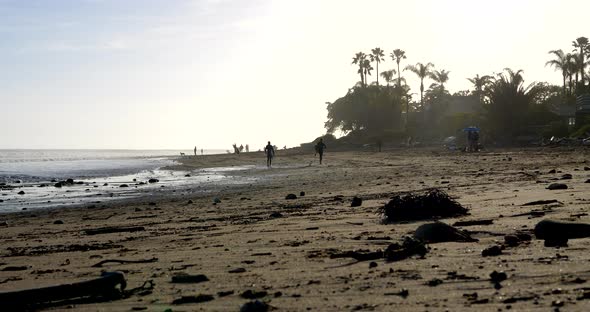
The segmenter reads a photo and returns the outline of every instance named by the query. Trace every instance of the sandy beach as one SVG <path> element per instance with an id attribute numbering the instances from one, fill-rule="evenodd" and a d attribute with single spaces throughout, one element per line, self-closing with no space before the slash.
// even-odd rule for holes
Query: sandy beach
<path id="1" fill-rule="evenodd" d="M 123 299 L 103 302 L 71 302 L 43 309 L 75 311 L 193 311 L 238 311 L 245 303 L 258 300 L 279 311 L 392 311 L 458 311 L 543 310 L 586 311 L 590 309 L 590 247 L 588 238 L 570 239 L 567 247 L 547 247 L 531 233 L 536 224 L 543 219 L 589 222 L 590 194 L 590 150 L 583 148 L 528 148 L 497 150 L 468 154 L 437 149 L 387 150 L 380 153 L 355 151 L 327 152 L 324 164 L 320 166 L 312 154 L 291 150 L 278 152 L 273 169 L 266 169 L 263 153 L 188 157 L 169 169 L 186 171 L 217 167 L 252 168 L 232 173 L 238 177 L 252 178 L 253 182 L 219 187 L 208 193 L 196 192 L 186 187 L 168 188 L 169 195 L 94 206 L 26 211 L 0 215 L 0 292 L 77 282 L 98 278 L 103 271 L 119 271 L 125 274 L 128 289 L 147 286 Z M 412 235 L 418 226 L 433 220 L 384 224 L 378 210 L 392 197 L 403 192 L 431 189 L 440 188 L 469 210 L 469 215 L 439 220 L 450 225 L 460 221 L 489 220 L 486 224 L 457 226 L 479 241 L 431 243 L 423 258 L 416 256 L 398 261 L 379 259 L 364 261 L 334 256 L 348 251 L 375 252 Z M 506 235 L 529 234 L 533 238 L 511 246 L 505 244 Z M 177 278 L 183 274 L 203 274 L 207 278 L 181 283 Z M 503 246 L 500 255 L 483 257 L 481 251 L 492 246 Z M 506 279 L 494 284 L 489 277 L 493 271 L 506 274 Z M 556 182 L 567 184 L 568 189 L 548 190 L 546 186 Z M 97 233 L 91 230 L 107 227 L 120 228 L 121 232 Z M 362 206 L 350 207 L 354 196 L 362 198 Z M 545 204 L 523 205 L 538 200 L 553 200 Z M 296 199 L 286 199 L 287 194 L 294 194 Z"/>

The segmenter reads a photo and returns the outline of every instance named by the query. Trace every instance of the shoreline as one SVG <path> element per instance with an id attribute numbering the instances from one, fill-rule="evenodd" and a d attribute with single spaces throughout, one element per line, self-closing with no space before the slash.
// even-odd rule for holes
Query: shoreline
<path id="1" fill-rule="evenodd" d="M 515 310 L 547 310 L 558 301 L 569 311 L 585 311 L 590 304 L 588 299 L 577 300 L 587 286 L 588 239 L 571 239 L 568 247 L 552 248 L 543 246 L 543 241 L 535 239 L 517 248 L 507 248 L 497 257 L 482 257 L 481 251 L 501 242 L 504 236 L 517 232 L 529 233 L 537 222 L 545 218 L 589 222 L 590 183 L 584 183 L 590 176 L 589 149 L 561 150 L 538 148 L 492 151 L 476 154 L 455 153 L 433 150 L 386 151 L 379 153 L 353 151 L 325 153 L 325 165 L 313 164 L 313 154 L 297 152 L 276 157 L 277 168 L 235 172 L 240 176 L 258 175 L 261 182 L 221 188 L 214 193 L 199 196 L 187 188 L 153 200 L 145 198 L 94 208 L 82 207 L 20 212 L 0 215 L 0 258 L 0 292 L 96 278 L 102 270 L 124 272 L 130 289 L 151 279 L 156 287 L 148 294 L 102 303 L 72 304 L 68 310 L 103 309 L 117 311 L 144 309 L 149 311 L 178 310 L 236 310 L 250 300 L 241 296 L 248 290 L 261 294 L 258 299 L 282 310 L 293 311 L 308 308 L 315 310 L 435 310 L 468 311 L 474 308 L 493 311 L 510 307 Z M 479 242 L 430 244 L 424 259 L 414 258 L 392 262 L 380 260 L 357 262 L 349 258 L 330 258 L 331 251 L 382 250 L 413 232 L 423 221 L 382 225 L 378 211 L 395 193 L 433 188 L 444 190 L 470 211 L 469 216 L 441 219 L 445 223 L 488 219 L 494 221 L 488 225 L 464 226 Z M 184 162 L 182 168 L 197 168 L 201 166 L 258 165 L 266 160 L 254 154 L 228 155 Z M 86 236 L 84 230 L 105 227 L 142 227 L 141 231 Z M 193 284 L 175 284 L 170 279 L 180 273 L 206 275 L 209 281 Z M 91 266 L 105 259 L 142 260 L 154 258 L 155 262 L 140 264 L 109 264 L 100 269 Z M 200 303 L 173 304 L 175 299 L 199 294 L 212 295 L 212 300 Z M 488 277 L 494 271 L 506 272 L 508 279 L 496 290 Z M 536 200 L 558 200 L 562 205 L 522 206 Z M 545 188 L 552 182 L 567 183 L 568 190 L 549 191 Z M 363 199 L 361 207 L 349 207 L 355 195 Z M 25 266 L 17 271 L 2 270 L 11 266 Z M 543 216 L 527 215 L 530 211 L 543 211 Z M 284 199 L 290 193 L 297 195 L 295 200 Z M 431 280 L 441 280 L 440 284 L 429 286 Z M 397 295 L 404 289 L 408 290 L 408 296 Z M 571 174 L 573 178 L 562 180 L 563 174 Z"/>

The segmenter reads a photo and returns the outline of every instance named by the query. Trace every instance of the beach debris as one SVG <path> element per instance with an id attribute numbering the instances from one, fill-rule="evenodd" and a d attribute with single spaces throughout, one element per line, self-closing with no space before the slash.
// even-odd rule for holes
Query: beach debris
<path id="1" fill-rule="evenodd" d="M 482 252 L 482 256 L 485 257 L 493 256 L 497 256 L 502 254 L 502 247 L 497 245 L 495 245 L 484 249 Z"/>
<path id="2" fill-rule="evenodd" d="M 155 183 L 159 182 L 159 179 L 154 178 L 150 178 L 148 181 L 148 183 Z"/>
<path id="3" fill-rule="evenodd" d="M 515 247 L 525 242 L 530 242 L 532 238 L 530 234 L 524 233 L 519 233 L 512 235 L 513 234 L 505 235 L 504 238 L 504 245 L 507 246 L 511 247 Z"/>
<path id="4" fill-rule="evenodd" d="M 106 264 L 108 263 L 129 264 L 146 263 L 150 263 L 157 262 L 158 258 L 153 257 L 155 258 L 139 260 L 131 260 L 115 259 L 111 259 L 103 260 L 91 266 L 94 267 L 101 267 Z"/>
<path id="5" fill-rule="evenodd" d="M 399 296 L 403 298 L 407 298 L 409 295 L 409 291 L 407 289 L 403 288 L 398 292 L 391 293 L 384 293 L 385 296 Z"/>
<path id="6" fill-rule="evenodd" d="M 351 258 L 358 261 L 369 261 L 381 259 L 385 256 L 382 250 L 373 251 L 363 250 L 357 250 L 355 251 L 350 251 L 331 253 L 330 256 L 331 259 L 342 258 Z"/>
<path id="7" fill-rule="evenodd" d="M 246 269 L 244 268 L 239 267 L 241 268 L 237 268 L 229 270 L 228 273 L 242 273 L 246 272 Z"/>
<path id="8" fill-rule="evenodd" d="M 22 271 L 27 270 L 31 268 L 31 266 L 7 266 L 3 268 L 0 271 Z"/>
<path id="9" fill-rule="evenodd" d="M 414 237 L 426 243 L 453 242 L 477 242 L 478 240 L 471 237 L 467 231 L 463 231 L 456 228 L 445 223 L 440 222 L 436 222 L 423 224 L 417 228 L 414 234 Z"/>
<path id="10" fill-rule="evenodd" d="M 439 217 L 444 218 L 462 216 L 468 214 L 469 211 L 443 191 L 438 189 L 430 189 L 422 193 L 414 193 L 410 192 L 395 196 L 384 206 L 379 209 L 383 217 L 383 222 L 388 223 L 407 221 L 431 219 Z"/>
<path id="11" fill-rule="evenodd" d="M 472 220 L 458 221 L 452 224 L 454 226 L 468 226 L 485 225 L 489 225 L 493 224 L 493 219 L 482 219 L 478 220 Z"/>
<path id="12" fill-rule="evenodd" d="M 292 200 L 297 199 L 297 196 L 295 194 L 289 193 L 291 194 L 286 195 L 285 199 L 288 200 Z"/>
<path id="13" fill-rule="evenodd" d="M 563 205 L 563 203 L 557 200 L 553 199 L 549 200 L 539 200 L 525 203 L 520 206 L 525 206 L 542 205 L 546 205 L 555 203 Z"/>
<path id="14" fill-rule="evenodd" d="M 241 306 L 240 311 L 241 312 L 265 312 L 269 311 L 270 307 L 267 303 L 257 300 L 253 301 L 248 302 Z"/>
<path id="15" fill-rule="evenodd" d="M 191 275 L 186 273 L 182 273 L 172 276 L 171 283 L 180 283 L 184 284 L 199 283 L 209 281 L 209 280 L 206 275 L 200 274 Z"/>
<path id="16" fill-rule="evenodd" d="M 93 229 L 88 229 L 83 231 L 87 235 L 92 235 L 107 234 L 112 233 L 133 232 L 143 231 L 146 229 L 142 226 L 121 226 L 117 227 L 105 227 Z"/>
<path id="17" fill-rule="evenodd" d="M 79 299 L 78 303 L 85 302 L 96 302 L 97 299 L 104 299 L 111 300 L 120 299 L 131 295 L 135 292 L 125 291 L 127 284 L 123 273 L 119 272 L 103 272 L 100 277 L 92 280 L 46 287 L 36 288 L 14 291 L 0 292 L 0 299 L 3 309 L 14 310 L 25 310 L 32 308 L 37 309 L 49 304 L 53 306 L 62 304 L 67 304 L 67 300 Z"/>
<path id="18" fill-rule="evenodd" d="M 553 183 L 548 186 L 547 187 L 548 190 L 557 190 L 568 189 L 568 186 L 566 184 L 560 183 Z"/>
<path id="19" fill-rule="evenodd" d="M 211 301 L 215 299 L 212 295 L 204 294 L 198 294 L 200 295 L 192 296 L 183 296 L 180 298 L 176 299 L 172 301 L 172 304 L 176 305 L 194 303 L 201 303 Z"/>
<path id="20" fill-rule="evenodd" d="M 351 207 L 357 207 L 362 205 L 362 199 L 360 197 L 354 196 L 351 203 Z"/>
<path id="21" fill-rule="evenodd" d="M 251 290 L 249 289 L 240 294 L 241 297 L 247 299 L 256 299 L 264 297 L 268 295 L 267 291 L 262 290 L 262 291 Z"/>
<path id="22" fill-rule="evenodd" d="M 387 261 L 398 261 L 406 259 L 415 255 L 417 255 L 421 258 L 424 258 L 425 254 L 428 253 L 428 247 L 421 241 L 415 239 L 411 237 L 406 236 L 403 240 L 402 244 L 397 243 L 393 243 L 388 246 L 384 253 L 384 256 Z"/>
<path id="23" fill-rule="evenodd" d="M 567 246 L 567 242 L 569 239 L 590 237 L 590 224 L 582 223 L 558 221 L 545 219 L 537 223 L 534 230 L 536 238 L 545 240 L 544 245 L 547 247 L 554 247 Z"/>

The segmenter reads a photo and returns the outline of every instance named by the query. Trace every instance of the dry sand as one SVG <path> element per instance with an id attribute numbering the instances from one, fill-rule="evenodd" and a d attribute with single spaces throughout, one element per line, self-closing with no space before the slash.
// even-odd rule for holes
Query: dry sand
<path id="1" fill-rule="evenodd" d="M 357 152 L 327 152 L 324 166 L 319 166 L 312 155 L 281 151 L 272 170 L 260 169 L 237 173 L 259 178 L 257 183 L 226 188 L 217 193 L 198 198 L 182 189 L 152 204 L 144 200 L 101 208 L 71 208 L 23 212 L 0 216 L 7 224 L 0 227 L 0 291 L 5 291 L 87 280 L 99 276 L 101 271 L 120 271 L 125 273 L 129 288 L 137 287 L 150 279 L 156 285 L 151 293 L 108 302 L 65 305 L 49 309 L 75 311 L 164 311 L 169 308 L 173 311 L 237 311 L 249 300 L 241 297 L 244 291 L 267 292 L 260 300 L 279 310 L 290 311 L 312 310 L 329 311 L 365 310 L 388 311 L 446 311 L 549 310 L 557 307 L 569 311 L 590 311 L 590 239 L 570 239 L 568 247 L 551 248 L 536 240 L 503 250 L 500 256 L 482 257 L 482 249 L 504 242 L 504 235 L 520 232 L 530 233 L 537 222 L 546 218 L 589 222 L 590 175 L 587 149 L 543 149 L 539 148 L 482 152 L 475 154 L 454 153 L 422 149 L 385 151 L 381 153 Z M 380 260 L 358 262 L 349 258 L 330 259 L 329 252 L 382 249 L 408 235 L 426 221 L 382 225 L 377 210 L 398 192 L 419 190 L 432 187 L 442 188 L 470 210 L 470 216 L 440 220 L 449 224 L 462 220 L 492 219 L 494 224 L 459 227 L 470 232 L 479 242 L 429 244 L 430 250 L 423 259 L 413 258 L 395 262 Z M 261 152 L 238 155 L 203 156 L 186 160 L 177 169 L 187 170 L 214 166 L 265 165 Z M 84 231 L 105 226 L 140 226 L 145 230 L 87 236 Z M 210 281 L 191 284 L 171 283 L 171 277 L 179 273 L 205 274 Z M 200 303 L 173 305 L 173 299 L 199 294 L 213 295 L 213 300 Z M 153 258 L 153 262 L 138 264 L 107 264 L 100 268 L 91 266 L 105 259 L 142 260 Z M 566 173 L 572 174 L 573 179 L 560 181 L 570 186 L 567 190 L 547 191 L 546 186 Z M 508 278 L 496 290 L 488 275 L 494 271 L 505 272 Z M 521 206 L 529 201 L 558 199 L 562 204 Z M 364 199 L 361 207 L 349 207 L 353 195 Z M 298 195 L 294 200 L 284 199 L 289 192 Z M 25 266 L 16 271 L 5 271 L 10 266 Z M 407 296 L 398 295 L 403 289 L 407 290 Z M 215 196 L 222 202 L 213 205 Z M 526 216 L 533 210 L 542 212 Z"/>

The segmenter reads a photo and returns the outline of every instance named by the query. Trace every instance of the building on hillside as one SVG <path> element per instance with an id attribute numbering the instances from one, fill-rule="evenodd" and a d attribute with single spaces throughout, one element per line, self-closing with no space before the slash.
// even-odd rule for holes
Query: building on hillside
<path id="1" fill-rule="evenodd" d="M 585 95 L 581 95 L 576 98 L 575 115 L 575 119 L 576 123 L 583 123 L 590 122 L 590 94 L 583 94 Z"/>

